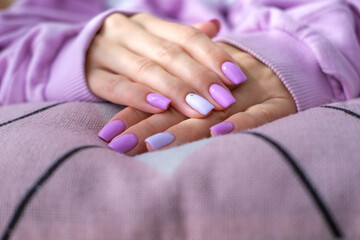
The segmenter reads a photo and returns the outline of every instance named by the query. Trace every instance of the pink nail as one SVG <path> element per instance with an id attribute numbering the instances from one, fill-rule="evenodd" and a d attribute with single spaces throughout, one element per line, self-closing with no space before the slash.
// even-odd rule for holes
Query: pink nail
<path id="1" fill-rule="evenodd" d="M 152 105 L 161 109 L 165 109 L 164 110 L 168 109 L 169 105 L 171 101 L 170 99 L 158 94 L 152 93 L 151 93 L 147 95 L 147 102 Z"/>
<path id="2" fill-rule="evenodd" d="M 214 100 L 222 106 L 226 108 L 230 106 L 232 104 L 236 102 L 235 98 L 233 97 L 231 93 L 221 86 L 217 84 L 214 84 L 210 86 L 209 91 Z"/>
<path id="3" fill-rule="evenodd" d="M 115 120 L 108 123 L 108 124 L 104 126 L 98 134 L 98 138 L 99 137 L 107 142 L 109 142 L 115 137 L 120 134 L 124 131 L 126 127 L 124 122 L 120 120 Z"/>
<path id="4" fill-rule="evenodd" d="M 138 139 L 137 139 L 136 135 L 132 134 L 126 134 L 116 138 L 107 145 L 115 151 L 121 153 L 125 153 L 129 151 L 135 147 L 138 143 Z"/>
<path id="5" fill-rule="evenodd" d="M 247 78 L 246 76 L 240 68 L 236 65 L 230 62 L 224 62 L 222 66 L 222 70 L 226 77 L 235 84 L 239 84 L 247 80 Z"/>
<path id="6" fill-rule="evenodd" d="M 216 26 L 217 29 L 217 32 L 220 31 L 221 27 L 221 25 L 220 21 L 216 19 L 213 19 L 211 20 L 208 21 L 212 23 Z"/>
<path id="7" fill-rule="evenodd" d="M 214 134 L 215 132 L 215 136 L 223 135 L 231 132 L 232 130 L 233 132 L 234 127 L 233 123 L 229 122 L 224 122 L 220 123 L 211 127 L 210 129 Z"/>

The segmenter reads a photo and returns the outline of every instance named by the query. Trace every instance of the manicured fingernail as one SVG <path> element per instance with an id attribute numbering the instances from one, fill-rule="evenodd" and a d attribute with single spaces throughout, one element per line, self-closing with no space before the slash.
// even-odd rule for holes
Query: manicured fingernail
<path id="1" fill-rule="evenodd" d="M 211 127 L 210 129 L 215 135 L 216 136 L 223 135 L 231 132 L 232 130 L 233 132 L 234 127 L 233 123 L 229 122 L 223 122 L 221 123 L 220 123 Z"/>
<path id="2" fill-rule="evenodd" d="M 145 138 L 145 142 L 150 144 L 151 148 L 154 150 L 161 148 L 169 144 L 175 140 L 175 139 L 174 135 L 168 132 L 163 132 L 154 135 L 146 139 Z"/>
<path id="3" fill-rule="evenodd" d="M 235 84 L 239 84 L 247 80 L 247 78 L 241 69 L 236 65 L 230 62 L 224 62 L 222 66 L 222 70 L 226 77 Z"/>
<path id="4" fill-rule="evenodd" d="M 211 103 L 202 97 L 198 95 L 193 93 L 189 93 L 186 97 L 186 102 L 194 109 L 200 113 L 204 115 L 206 115 L 215 108 L 214 107 Z"/>
<path id="5" fill-rule="evenodd" d="M 217 84 L 214 84 L 210 86 L 209 91 L 214 100 L 222 106 L 226 108 L 230 106 L 232 104 L 236 102 L 235 98 L 233 97 L 231 93 L 221 86 Z"/>
<path id="6" fill-rule="evenodd" d="M 98 137 L 99 137 L 107 142 L 109 142 L 115 137 L 120 134 L 124 131 L 126 127 L 124 122 L 120 120 L 115 120 L 113 121 L 112 121 L 103 127 L 103 129 L 98 133 Z"/>
<path id="7" fill-rule="evenodd" d="M 208 21 L 212 23 L 216 26 L 218 32 L 221 28 L 221 24 L 220 21 L 216 19 L 213 19 Z"/>
<path id="8" fill-rule="evenodd" d="M 121 153 L 125 153 L 129 151 L 135 147 L 137 145 L 138 141 L 136 135 L 132 134 L 126 134 L 117 138 L 116 138 L 107 145 L 115 151 Z"/>
<path id="9" fill-rule="evenodd" d="M 171 101 L 172 100 L 161 95 L 153 93 L 151 93 L 147 95 L 147 102 L 152 105 L 161 109 L 165 109 L 164 110 L 168 109 L 169 105 Z"/>

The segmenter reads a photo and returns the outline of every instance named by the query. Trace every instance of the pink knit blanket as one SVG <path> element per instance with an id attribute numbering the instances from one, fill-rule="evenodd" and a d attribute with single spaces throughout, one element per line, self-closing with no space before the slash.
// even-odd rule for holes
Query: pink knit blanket
<path id="1" fill-rule="evenodd" d="M 28 104 L 0 108 L 0 239 L 24 239 L 28 240 L 57 239 L 97 239 L 150 239 L 163 240 L 192 239 L 196 240 L 265 239 L 332 239 L 338 237 L 351 239 L 360 238 L 360 99 L 311 109 L 252 130 L 199 141 L 163 151 L 143 154 L 132 158 L 112 151 L 97 137 L 97 133 L 105 123 L 120 108 L 106 103 L 94 103 Z"/>

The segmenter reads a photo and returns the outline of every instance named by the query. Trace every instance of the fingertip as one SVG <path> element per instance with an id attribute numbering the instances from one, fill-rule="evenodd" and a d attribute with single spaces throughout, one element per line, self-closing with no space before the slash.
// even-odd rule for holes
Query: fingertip
<path id="1" fill-rule="evenodd" d="M 216 19 L 213 19 L 208 21 L 196 23 L 192 25 L 192 26 L 196 28 L 205 34 L 210 38 L 212 38 L 216 36 L 220 30 L 221 26 L 220 22 Z"/>
<path id="2" fill-rule="evenodd" d="M 98 137 L 106 142 L 110 142 L 111 140 L 125 131 L 126 127 L 125 123 L 121 120 L 114 120 L 105 125 L 99 132 L 98 135 Z"/>
<path id="3" fill-rule="evenodd" d="M 209 22 L 213 23 L 216 28 L 216 32 L 218 33 L 221 29 L 221 22 L 217 19 L 213 19 L 209 21 Z"/>
<path id="4" fill-rule="evenodd" d="M 133 149 L 138 143 L 138 137 L 134 134 L 125 134 L 123 135 L 118 137 L 112 140 L 108 145 L 110 148 L 119 153 L 126 153 Z"/>
<path id="5" fill-rule="evenodd" d="M 166 97 L 159 94 L 153 93 L 151 93 L 147 95 L 146 99 L 149 104 L 155 107 L 163 110 L 167 110 L 168 109 L 170 104 L 172 101 L 172 100 Z"/>
<path id="6" fill-rule="evenodd" d="M 172 133 L 168 132 L 162 132 L 151 136 L 146 139 L 145 138 L 146 147 L 150 152 L 156 150 L 160 149 L 170 144 L 175 140 L 175 136 Z"/>
<path id="7" fill-rule="evenodd" d="M 236 102 L 236 100 L 232 94 L 227 88 L 223 87 L 218 84 L 212 84 L 209 89 L 209 92 L 212 97 L 217 103 L 223 107 L 222 110 L 225 109 L 226 109 Z M 219 110 L 219 108 L 215 108 L 218 110 Z"/>
<path id="8" fill-rule="evenodd" d="M 149 152 L 153 152 L 154 150 L 151 146 L 151 144 L 147 142 L 144 143 L 146 143 L 146 147 Z"/>
<path id="9" fill-rule="evenodd" d="M 227 134 L 233 131 L 234 129 L 234 124 L 231 122 L 222 122 L 220 123 L 215 125 L 210 128 L 210 133 L 213 137 L 222 135 Z"/>
<path id="10" fill-rule="evenodd" d="M 240 67 L 235 64 L 231 62 L 227 61 L 228 62 L 224 62 L 221 66 L 221 69 L 223 73 L 227 78 L 229 80 L 235 85 L 238 85 L 247 80 L 247 76 L 244 73 Z"/>
<path id="11" fill-rule="evenodd" d="M 209 115 L 215 107 L 207 100 L 199 95 L 198 95 L 194 93 L 190 93 L 186 96 L 185 100 L 190 107 L 198 112 L 205 117 Z"/>

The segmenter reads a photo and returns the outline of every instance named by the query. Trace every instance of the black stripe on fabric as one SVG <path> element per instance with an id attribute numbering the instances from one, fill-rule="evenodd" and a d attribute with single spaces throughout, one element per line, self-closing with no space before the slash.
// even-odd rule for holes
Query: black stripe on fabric
<path id="1" fill-rule="evenodd" d="M 307 175 L 306 174 L 297 163 L 294 157 L 283 147 L 278 143 L 272 139 L 262 134 L 255 132 L 243 132 L 247 134 L 253 135 L 264 140 L 273 146 L 286 160 L 290 166 L 291 166 L 295 173 L 304 185 L 310 194 L 313 200 L 320 211 L 329 229 L 336 238 L 343 238 L 344 235 L 338 224 L 335 221 L 330 211 L 330 210 L 322 199 Z"/>
<path id="2" fill-rule="evenodd" d="M 93 148 L 98 148 L 102 146 L 90 145 L 87 146 L 83 146 L 75 148 L 69 151 L 55 161 L 39 178 L 27 191 L 21 200 L 18 204 L 9 222 L 1 239 L 6 240 L 10 239 L 12 233 L 16 227 L 24 212 L 32 199 L 40 189 L 46 182 L 64 162 L 75 154 L 83 150 Z"/>
<path id="3" fill-rule="evenodd" d="M 8 121 L 0 124 L 0 127 L 3 127 L 7 125 L 18 121 L 26 118 L 37 114 L 47 110 L 55 107 L 59 105 L 64 104 L 63 102 L 59 103 L 58 103 L 48 106 L 42 108 L 32 112 L 24 115 L 15 119 L 11 120 Z"/>
<path id="4" fill-rule="evenodd" d="M 354 112 L 347 109 L 333 106 L 329 106 L 325 105 L 327 106 L 320 106 L 323 108 L 333 109 L 336 110 L 341 111 L 347 114 L 357 118 L 360 119 L 360 115 Z"/>

